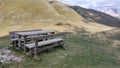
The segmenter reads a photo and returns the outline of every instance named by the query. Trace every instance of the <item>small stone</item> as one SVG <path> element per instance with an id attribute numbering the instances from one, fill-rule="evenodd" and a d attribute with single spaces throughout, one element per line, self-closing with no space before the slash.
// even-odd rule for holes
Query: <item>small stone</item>
<path id="1" fill-rule="evenodd" d="M 65 57 L 67 54 L 64 54 Z"/>
<path id="2" fill-rule="evenodd" d="M 7 64 L 11 62 L 11 61 L 15 61 L 19 62 L 23 60 L 22 58 L 24 57 L 16 56 L 15 53 L 10 50 L 6 48 L 5 48 L 1 50 L 0 51 L 0 62 L 3 64 Z"/>

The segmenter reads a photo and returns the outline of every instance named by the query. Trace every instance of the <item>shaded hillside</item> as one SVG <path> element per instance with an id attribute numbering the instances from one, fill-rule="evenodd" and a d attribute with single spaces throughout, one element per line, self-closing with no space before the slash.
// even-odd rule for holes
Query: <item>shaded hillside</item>
<path id="1" fill-rule="evenodd" d="M 87 9 L 77 6 L 70 6 L 70 8 L 72 8 L 82 16 L 87 20 L 86 23 L 87 21 L 90 22 L 88 21 L 102 24 L 109 26 L 116 27 L 120 27 L 120 20 L 116 18 L 102 12 L 96 11 L 97 10 Z"/>
<path id="2" fill-rule="evenodd" d="M 118 9 L 109 8 L 107 9 L 99 10 L 110 15 L 117 18 L 120 18 L 120 10 Z"/>

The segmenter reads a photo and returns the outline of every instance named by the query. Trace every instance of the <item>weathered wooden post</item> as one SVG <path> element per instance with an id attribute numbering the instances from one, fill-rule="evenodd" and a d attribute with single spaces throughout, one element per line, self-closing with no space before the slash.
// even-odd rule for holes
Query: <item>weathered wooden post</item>
<path id="1" fill-rule="evenodd" d="M 39 60 L 41 59 L 38 57 L 38 38 L 35 38 L 35 43 L 34 54 L 34 59 Z"/>
<path id="2" fill-rule="evenodd" d="M 66 41 L 65 43 L 66 39 L 66 33 L 64 33 L 63 36 L 64 41 L 63 42 L 63 46 L 65 50 L 66 48 Z"/>
<path id="3" fill-rule="evenodd" d="M 27 36 L 24 36 L 24 45 L 23 46 L 24 52 L 27 52 L 26 47 L 24 46 L 27 42 Z"/>
<path id="4" fill-rule="evenodd" d="M 19 37 L 18 42 L 19 40 L 19 44 L 18 46 L 20 49 L 21 45 L 21 35 L 17 36 Z"/>

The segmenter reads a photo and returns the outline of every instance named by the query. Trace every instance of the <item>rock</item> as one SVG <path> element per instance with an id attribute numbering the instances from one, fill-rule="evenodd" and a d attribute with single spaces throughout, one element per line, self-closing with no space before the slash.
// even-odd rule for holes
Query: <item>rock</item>
<path id="1" fill-rule="evenodd" d="M 15 55 L 15 53 L 10 50 L 6 48 L 5 48 L 1 50 L 0 51 L 0 62 L 3 64 L 7 64 L 12 62 L 13 61 L 19 62 L 23 61 L 23 57 L 22 59 L 23 56 L 19 56 Z"/>

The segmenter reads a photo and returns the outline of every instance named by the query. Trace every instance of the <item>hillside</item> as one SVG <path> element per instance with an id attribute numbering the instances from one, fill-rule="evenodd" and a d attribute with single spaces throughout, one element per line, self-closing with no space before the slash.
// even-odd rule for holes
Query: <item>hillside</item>
<path id="1" fill-rule="evenodd" d="M 21 30 L 38 29 L 48 29 L 48 28 L 52 30 L 57 29 L 55 30 L 62 31 L 73 31 L 80 28 L 84 28 L 89 31 L 93 32 L 97 32 L 107 30 L 113 29 L 110 27 L 105 25 L 93 23 L 86 24 L 83 20 L 87 20 L 81 15 L 80 15 L 75 11 L 67 5 L 63 3 L 57 2 L 59 1 L 45 0 L 36 0 L 38 1 L 30 0 L 0 0 L 0 26 L 1 24 L 0 31 L 0 36 L 3 36 L 8 35 L 8 32 L 16 30 Z M 104 29 L 101 30 L 99 27 L 103 27 Z M 57 24 L 63 24 L 58 26 Z"/>
<path id="2" fill-rule="evenodd" d="M 62 16 L 49 4 L 50 3 L 44 0 L 36 0 L 38 1 L 30 0 L 11 0 L 13 1 L 7 0 L 1 0 L 0 3 L 0 9 L 1 7 L 0 14 L 0 26 L 1 24 L 0 31 L 1 35 L 0 36 L 5 35 L 7 35 L 9 31 L 18 30 L 36 29 L 46 29 L 51 28 L 49 29 L 54 29 L 56 28 L 55 23 L 62 22 L 67 22 L 68 20 L 67 21 L 64 17 L 63 19 L 64 16 Z M 58 27 L 58 30 L 64 30 L 66 29 L 62 27 Z M 49 28 L 46 28 L 47 27 Z"/>
<path id="3" fill-rule="evenodd" d="M 108 14 L 117 18 L 120 18 L 120 10 L 119 9 L 115 9 L 109 8 L 110 9 L 106 9 L 100 10 L 103 12 Z"/>
<path id="4" fill-rule="evenodd" d="M 90 9 L 86 9 L 81 7 L 76 6 L 72 6 L 59 2 L 56 0 L 0 0 L 0 68 L 120 68 L 120 21 L 117 19 L 109 15 L 105 14 L 101 12 Z M 69 31 L 74 33 L 72 33 L 68 34 L 65 39 L 66 43 L 66 49 L 62 49 L 61 47 L 56 47 L 52 49 L 51 48 L 44 52 L 42 52 L 37 56 L 41 59 L 40 60 L 36 60 L 35 61 L 34 56 L 29 56 L 22 52 L 24 51 L 20 49 L 16 49 L 13 47 L 11 47 L 9 37 L 8 35 L 10 31 L 25 30 L 30 30 L 30 29 L 34 30 L 35 29 L 52 30 L 56 30 L 60 32 L 65 31 Z M 42 41 L 49 40 L 50 39 L 46 39 Z M 11 63 L 6 64 L 7 62 L 8 61 Z"/>
<path id="5" fill-rule="evenodd" d="M 92 22 L 95 23 L 97 23 L 110 26 L 113 27 L 120 27 L 120 20 L 107 14 L 103 13 L 102 12 L 90 9 L 86 9 L 78 6 L 69 6 L 72 8 L 82 16 L 87 20 L 86 23 Z M 87 21 L 88 21 L 89 22 L 87 22 Z"/>

